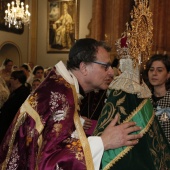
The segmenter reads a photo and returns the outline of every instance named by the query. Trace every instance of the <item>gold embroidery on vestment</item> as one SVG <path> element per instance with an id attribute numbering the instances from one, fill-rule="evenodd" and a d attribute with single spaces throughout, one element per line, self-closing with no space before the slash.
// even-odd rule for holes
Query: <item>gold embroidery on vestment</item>
<path id="1" fill-rule="evenodd" d="M 104 170 L 109 170 L 115 163 L 126 155 L 134 146 L 127 146 L 123 151 L 118 154 L 115 158 L 104 167 Z M 126 120 L 122 122 L 126 123 L 124 122 L 129 122 L 142 108 L 146 103 L 148 99 L 145 99 L 130 115 L 125 119 Z M 145 128 L 140 131 L 139 134 L 145 134 L 148 130 L 152 124 L 154 120 L 155 114 L 152 114 L 152 116 L 145 127 Z"/>
<path id="2" fill-rule="evenodd" d="M 76 92 L 75 87 L 71 85 L 74 97 L 75 108 L 74 117 L 74 122 L 77 132 L 83 148 L 83 150 L 85 157 L 86 166 L 87 170 L 94 170 L 93 160 L 92 157 L 90 147 L 86 136 L 80 121 L 80 118 L 77 111 L 78 111 L 79 107 L 78 104 L 78 100 Z"/>

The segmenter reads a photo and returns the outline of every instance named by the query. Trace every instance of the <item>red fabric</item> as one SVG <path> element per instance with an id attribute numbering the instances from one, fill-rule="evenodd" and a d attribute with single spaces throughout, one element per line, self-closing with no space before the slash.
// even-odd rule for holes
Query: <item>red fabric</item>
<path id="1" fill-rule="evenodd" d="M 127 43 L 127 37 L 122 37 L 121 40 L 121 48 L 126 47 L 127 47 L 126 41 Z"/>

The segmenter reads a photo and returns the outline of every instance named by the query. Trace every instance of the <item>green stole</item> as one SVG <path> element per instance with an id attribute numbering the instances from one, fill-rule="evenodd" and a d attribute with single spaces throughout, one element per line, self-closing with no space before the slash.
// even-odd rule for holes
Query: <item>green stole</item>
<path id="1" fill-rule="evenodd" d="M 117 114 L 119 114 L 120 119 L 118 123 L 119 124 L 132 121 L 136 122 L 138 127 L 139 125 L 142 129 L 140 131 L 134 132 L 135 134 L 140 133 L 144 135 L 137 145 L 133 146 L 126 146 L 115 149 L 108 150 L 104 152 L 101 163 L 101 169 L 107 170 L 108 169 L 118 170 L 127 169 L 127 170 L 132 169 L 137 170 L 135 169 L 142 170 L 157 170 L 158 167 L 165 168 L 170 167 L 170 148 L 168 143 L 155 117 L 153 112 L 153 108 L 149 99 L 143 99 L 137 98 L 137 94 L 130 94 L 120 90 L 111 90 L 110 94 L 100 116 L 95 130 L 93 135 L 101 135 L 103 131 L 115 116 Z"/>

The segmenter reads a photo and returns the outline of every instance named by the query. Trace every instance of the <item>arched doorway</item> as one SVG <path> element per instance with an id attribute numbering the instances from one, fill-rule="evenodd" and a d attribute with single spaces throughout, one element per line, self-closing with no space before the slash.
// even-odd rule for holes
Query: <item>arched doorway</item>
<path id="1" fill-rule="evenodd" d="M 18 66 L 19 67 L 21 63 L 21 53 L 18 46 L 11 42 L 7 42 L 3 43 L 0 47 L 0 66 L 2 65 L 3 61 L 7 58 L 11 59 L 13 61 L 14 65 Z"/>

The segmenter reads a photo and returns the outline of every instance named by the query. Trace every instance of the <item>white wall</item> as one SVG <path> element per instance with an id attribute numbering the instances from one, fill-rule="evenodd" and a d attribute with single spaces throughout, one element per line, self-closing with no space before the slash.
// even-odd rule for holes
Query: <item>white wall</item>
<path id="1" fill-rule="evenodd" d="M 58 61 L 62 60 L 64 63 L 66 62 L 68 57 L 68 53 L 47 53 L 47 1 L 45 0 L 38 0 L 38 33 L 37 52 L 37 63 L 40 65 L 44 66 L 45 68 L 51 66 L 55 65 Z M 80 0 L 80 7 L 79 26 L 79 38 L 83 38 L 90 33 L 87 27 L 91 19 L 92 15 L 92 0 Z"/>
<path id="2" fill-rule="evenodd" d="M 9 57 L 8 55 L 8 58 L 13 60 L 15 62 L 13 63 L 18 65 L 18 61 L 19 61 L 19 65 L 22 64 L 22 63 L 27 61 L 28 57 L 28 42 L 29 28 L 30 27 L 26 26 L 25 25 L 23 34 L 17 34 L 4 31 L 1 31 L 0 29 L 0 51 L 2 47 L 2 46 L 7 43 L 12 44 L 17 47 L 18 51 L 20 56 L 16 59 L 16 64 L 15 61 L 15 53 L 13 57 L 12 53 L 8 53 Z M 0 56 L 0 66 L 2 62 L 7 56 Z M 26 4 L 27 4 L 27 2 L 29 1 L 25 0 Z M 1 52 L 0 54 L 2 54 Z"/>
<path id="3" fill-rule="evenodd" d="M 12 44 L 17 47 L 20 53 L 20 61 L 19 65 L 20 64 L 23 62 L 27 61 L 28 49 L 28 27 L 25 27 L 24 29 L 24 33 L 20 35 L 21 34 L 16 34 L 8 32 L 2 31 L 0 31 L 0 47 L 2 48 L 3 45 L 7 43 Z M 15 60 L 12 55 L 12 53 L 8 58 L 13 60 L 15 65 Z M 0 56 L 1 60 L 0 58 L 0 65 L 2 61 L 5 58 L 3 57 L 7 58 L 5 57 L 7 56 Z M 18 62 L 18 59 L 17 60 Z"/>

